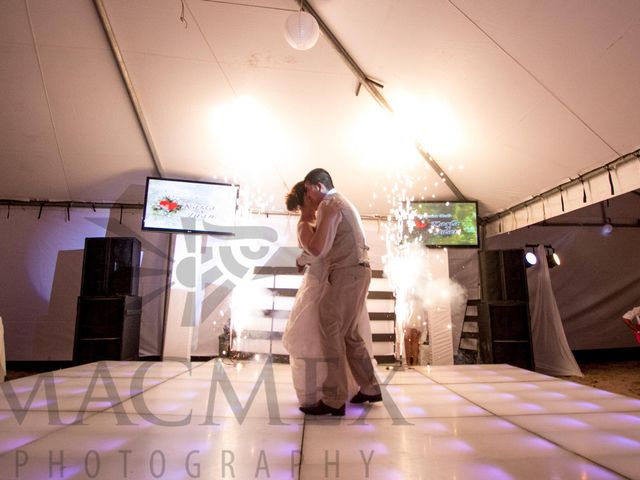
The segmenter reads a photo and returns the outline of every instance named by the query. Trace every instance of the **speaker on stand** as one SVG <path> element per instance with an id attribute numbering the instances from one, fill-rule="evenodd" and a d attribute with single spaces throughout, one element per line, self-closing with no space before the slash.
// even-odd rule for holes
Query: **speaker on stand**
<path id="1" fill-rule="evenodd" d="M 97 296 L 138 295 L 141 251 L 141 245 L 138 239 L 130 237 L 109 237 L 105 238 L 85 238 L 85 245 L 81 291 L 81 296 Z"/>
<path id="2" fill-rule="evenodd" d="M 75 364 L 80 364 L 103 360 L 134 360 L 138 357 L 142 300 L 138 295 L 141 251 L 140 241 L 132 237 L 108 237 L 106 238 L 87 238 L 85 242 L 81 294 L 78 298 L 77 316 L 73 359 Z"/>
<path id="3" fill-rule="evenodd" d="M 528 291 L 526 269 L 523 249 L 495 250 L 479 251 L 479 260 L 481 280 L 481 300 L 478 323 L 479 327 L 479 359 L 481 363 L 505 363 L 532 370 L 534 366 L 528 299 Z"/>

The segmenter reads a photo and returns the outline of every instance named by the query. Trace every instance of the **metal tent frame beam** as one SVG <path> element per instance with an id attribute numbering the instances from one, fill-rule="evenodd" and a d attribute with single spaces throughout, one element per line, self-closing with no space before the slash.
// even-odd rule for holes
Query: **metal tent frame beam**
<path id="1" fill-rule="evenodd" d="M 371 80 L 339 40 L 310 3 L 304 0 L 297 0 L 303 10 L 312 15 L 316 20 L 322 32 L 344 61 L 351 70 L 361 84 L 369 92 L 379 105 L 391 114 L 395 113 L 387 100 L 377 87 L 378 83 Z M 420 142 L 416 140 L 415 145 L 419 153 L 423 158 L 454 194 L 458 200 L 464 201 L 468 200 L 452 181 L 429 152 Z"/>

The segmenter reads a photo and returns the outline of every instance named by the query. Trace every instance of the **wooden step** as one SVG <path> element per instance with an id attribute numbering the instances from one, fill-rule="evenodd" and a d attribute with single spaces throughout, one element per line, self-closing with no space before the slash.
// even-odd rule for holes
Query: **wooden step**
<path id="1" fill-rule="evenodd" d="M 387 291 L 369 291 L 366 299 L 373 299 L 394 300 L 395 298 L 393 292 Z M 282 297 L 295 297 L 298 289 L 292 288 L 278 288 L 270 287 L 269 289 L 274 295 Z"/>
<path id="2" fill-rule="evenodd" d="M 479 333 L 479 327 L 477 322 L 469 322 L 465 321 L 463 324 L 462 332 L 465 333 L 472 333 L 476 334 Z"/>
<path id="3" fill-rule="evenodd" d="M 254 268 L 254 275 L 301 275 L 304 273 L 298 271 L 297 267 L 293 266 L 290 267 L 282 266 L 275 267 L 271 266 L 258 266 Z M 371 270 L 372 278 L 384 278 L 384 274 L 383 270 Z"/>
<path id="4" fill-rule="evenodd" d="M 395 321 L 396 317 L 395 313 L 391 312 L 368 312 L 370 321 Z M 277 318 L 284 319 L 289 318 L 290 314 L 290 310 L 265 309 L 261 311 L 263 311 L 263 315 L 268 318 Z"/>
<path id="5" fill-rule="evenodd" d="M 477 351 L 478 349 L 478 339 L 476 338 L 462 338 L 459 347 L 460 349 L 467 350 Z"/>

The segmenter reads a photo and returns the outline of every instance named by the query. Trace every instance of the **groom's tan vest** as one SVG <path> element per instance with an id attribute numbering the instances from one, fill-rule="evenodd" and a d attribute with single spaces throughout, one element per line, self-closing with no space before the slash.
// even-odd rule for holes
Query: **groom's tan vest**
<path id="1" fill-rule="evenodd" d="M 326 256 L 328 267 L 330 271 L 337 269 L 356 266 L 360 264 L 368 264 L 369 260 L 367 251 L 369 247 L 366 244 L 362 224 L 358 213 L 353 205 L 344 197 L 340 194 L 336 192 L 327 195 L 323 201 L 330 202 L 337 202 L 342 214 L 342 218 L 337 228 L 335 239 L 332 246 Z"/>

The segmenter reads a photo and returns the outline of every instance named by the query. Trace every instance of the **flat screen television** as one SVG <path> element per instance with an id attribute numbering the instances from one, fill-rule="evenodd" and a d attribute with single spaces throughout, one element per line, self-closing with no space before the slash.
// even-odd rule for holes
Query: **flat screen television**
<path id="1" fill-rule="evenodd" d="M 148 177 L 146 183 L 145 197 L 142 224 L 142 229 L 171 232 L 192 233 L 201 233 L 225 235 L 232 235 L 235 221 L 239 191 L 239 185 L 219 183 L 173 179 Z"/>
<path id="2" fill-rule="evenodd" d="M 479 244 L 478 235 L 478 209 L 477 202 L 449 201 L 417 201 L 412 203 L 414 216 L 408 236 L 409 240 L 416 240 L 428 247 L 460 247 L 477 248 Z"/>

